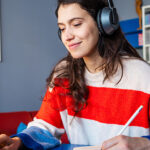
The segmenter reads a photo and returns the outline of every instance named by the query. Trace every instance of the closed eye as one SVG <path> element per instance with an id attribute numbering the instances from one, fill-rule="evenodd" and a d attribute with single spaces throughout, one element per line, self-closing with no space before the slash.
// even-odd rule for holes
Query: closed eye
<path id="1" fill-rule="evenodd" d="M 76 24 L 73 25 L 75 26 L 80 26 L 82 24 L 80 23 Z"/>
<path id="2" fill-rule="evenodd" d="M 61 32 L 65 30 L 65 28 L 59 28 L 59 29 Z"/>

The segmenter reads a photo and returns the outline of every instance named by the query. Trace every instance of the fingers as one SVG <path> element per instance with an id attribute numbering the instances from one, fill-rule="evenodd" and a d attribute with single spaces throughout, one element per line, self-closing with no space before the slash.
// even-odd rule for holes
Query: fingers
<path id="1" fill-rule="evenodd" d="M 15 137 L 11 138 L 8 136 L 4 134 L 1 134 L 0 137 L 0 150 L 18 150 L 18 149 L 21 145 L 21 139 L 19 137 Z"/>
<path id="2" fill-rule="evenodd" d="M 17 146 L 16 148 L 15 144 L 10 144 L 12 145 L 6 145 L 1 149 L 0 150 L 17 150 Z"/>
<path id="3" fill-rule="evenodd" d="M 6 145 L 3 143 L 2 143 L 0 144 L 0 148 L 2 148 Z"/>
<path id="4" fill-rule="evenodd" d="M 0 134 L 0 149 L 1 149 L 7 145 L 10 145 L 12 142 L 11 138 L 8 136 L 4 134 Z"/>
<path id="5" fill-rule="evenodd" d="M 106 141 L 102 144 L 102 150 L 117 150 L 128 149 L 127 138 L 127 136 L 121 135 L 114 137 Z"/>
<path id="6" fill-rule="evenodd" d="M 9 149 L 10 150 L 8 146 L 4 146 L 4 147 L 0 149 L 1 150 L 8 150 Z"/>
<path id="7" fill-rule="evenodd" d="M 108 149 L 108 148 L 112 147 L 118 143 L 118 139 L 119 138 L 115 137 L 113 138 L 112 138 L 106 141 L 102 144 L 102 150 Z"/>

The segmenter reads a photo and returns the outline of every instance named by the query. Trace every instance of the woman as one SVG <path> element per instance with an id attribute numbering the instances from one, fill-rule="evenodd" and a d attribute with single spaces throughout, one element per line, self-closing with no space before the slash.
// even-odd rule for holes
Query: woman
<path id="1" fill-rule="evenodd" d="M 58 63 L 48 78 L 47 83 L 48 88 L 41 107 L 33 122 L 29 123 L 28 128 L 11 138 L 5 135 L 0 135 L 0 143 L 4 142 L 9 148 L 15 150 L 21 146 L 25 146 L 31 149 L 45 149 L 52 148 L 60 143 L 59 138 L 65 131 L 71 144 L 94 145 L 102 145 L 102 150 L 135 150 L 140 149 L 148 150 L 150 149 L 149 132 L 149 112 L 150 86 L 149 79 L 150 69 L 149 65 L 145 63 L 132 46 L 126 40 L 118 24 L 117 12 L 109 0 L 109 6 L 113 13 L 111 23 L 116 26 L 111 29 L 104 26 L 99 26 L 104 23 L 99 24 L 97 20 L 101 19 L 103 11 L 99 11 L 108 6 L 108 4 L 101 0 L 58 0 L 58 6 L 56 10 L 56 15 L 58 19 L 59 33 L 60 38 L 68 51 L 68 56 L 66 57 Z M 144 105 L 144 108 L 127 129 L 125 130 L 124 135 L 117 135 L 127 121 L 140 105 Z"/>

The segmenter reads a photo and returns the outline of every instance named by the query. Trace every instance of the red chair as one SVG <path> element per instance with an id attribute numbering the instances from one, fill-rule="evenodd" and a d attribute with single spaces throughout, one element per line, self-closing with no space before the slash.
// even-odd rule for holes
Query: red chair
<path id="1" fill-rule="evenodd" d="M 18 112 L 8 112 L 0 113 L 0 134 L 6 134 L 10 136 L 11 135 L 16 134 L 17 130 L 18 127 L 21 122 L 22 122 L 27 125 L 30 121 L 32 121 L 34 116 L 36 115 L 37 111 L 22 111 Z M 63 134 L 61 137 L 62 144 L 63 143 L 68 144 L 69 142 L 66 134 Z"/>

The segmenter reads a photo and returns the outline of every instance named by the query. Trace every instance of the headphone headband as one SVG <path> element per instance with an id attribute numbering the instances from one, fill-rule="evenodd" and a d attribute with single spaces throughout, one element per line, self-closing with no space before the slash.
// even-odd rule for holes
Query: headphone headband
<path id="1" fill-rule="evenodd" d="M 113 1 L 112 0 L 108 0 L 108 4 L 110 9 L 113 9 L 114 7 Z"/>

